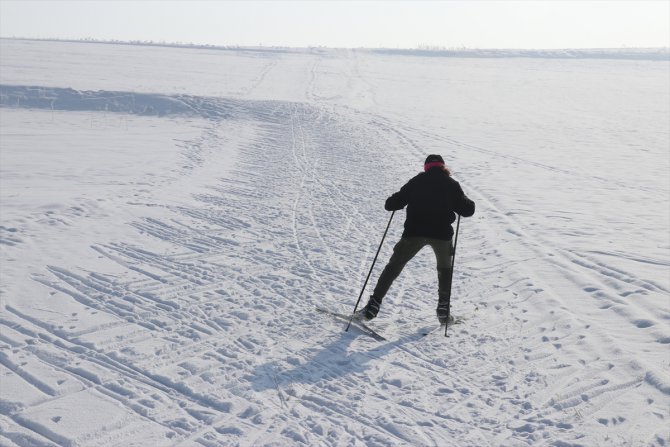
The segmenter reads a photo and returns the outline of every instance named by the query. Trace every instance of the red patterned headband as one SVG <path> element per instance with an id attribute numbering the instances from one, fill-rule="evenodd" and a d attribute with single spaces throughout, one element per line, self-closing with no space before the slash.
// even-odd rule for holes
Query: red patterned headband
<path id="1" fill-rule="evenodd" d="M 426 163 L 424 166 L 424 171 L 428 171 L 430 169 L 434 167 L 443 167 L 444 165 L 444 163 L 439 161 L 434 161 L 432 162 Z"/>

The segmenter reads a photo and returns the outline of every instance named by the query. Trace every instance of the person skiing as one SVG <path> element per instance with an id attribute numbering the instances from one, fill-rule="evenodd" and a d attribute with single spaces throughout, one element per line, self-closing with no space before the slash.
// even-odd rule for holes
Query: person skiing
<path id="1" fill-rule="evenodd" d="M 447 324 L 452 270 L 452 256 L 453 252 L 452 239 L 454 232 L 451 225 L 455 220 L 455 212 L 464 217 L 473 216 L 475 209 L 475 203 L 465 195 L 459 183 L 453 179 L 441 156 L 433 154 L 427 157 L 424 163 L 424 171 L 408 181 L 400 190 L 389 197 L 385 203 L 385 210 L 390 211 L 399 210 L 407 206 L 404 231 L 400 240 L 394 247 L 392 256 L 380 275 L 376 286 L 365 307 L 356 313 L 357 317 L 364 320 L 371 320 L 377 316 L 384 297 L 394 281 L 400 274 L 407 263 L 426 245 L 431 247 L 436 256 L 439 288 L 438 293 L 437 317 L 441 324 Z"/>

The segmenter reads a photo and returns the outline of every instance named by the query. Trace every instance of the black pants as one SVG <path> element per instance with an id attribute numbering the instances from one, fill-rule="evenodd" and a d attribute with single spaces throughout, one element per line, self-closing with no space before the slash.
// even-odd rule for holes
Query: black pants
<path id="1" fill-rule="evenodd" d="M 391 258 L 381 274 L 374 290 L 373 295 L 380 301 L 383 299 L 393 282 L 400 274 L 405 266 L 421 249 L 427 245 L 431 247 L 434 252 L 436 257 L 439 287 L 438 294 L 440 303 L 445 302 L 448 298 L 450 293 L 451 271 L 453 248 L 451 240 L 444 240 L 422 237 L 403 237 L 395 246 Z"/>

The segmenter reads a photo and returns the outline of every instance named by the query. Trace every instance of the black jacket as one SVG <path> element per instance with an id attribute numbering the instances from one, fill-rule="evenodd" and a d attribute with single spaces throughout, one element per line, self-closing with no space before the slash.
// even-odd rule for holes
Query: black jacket
<path id="1" fill-rule="evenodd" d="M 473 216 L 475 209 L 475 204 L 463 192 L 458 182 L 453 179 L 439 167 L 435 167 L 425 172 L 421 173 L 410 180 L 401 189 L 386 200 L 385 207 L 388 211 L 399 210 L 407 206 L 405 228 L 402 237 L 429 237 L 444 240 L 451 240 L 453 233 L 453 229 L 451 225 L 456 219 L 455 212 L 464 217 Z"/>

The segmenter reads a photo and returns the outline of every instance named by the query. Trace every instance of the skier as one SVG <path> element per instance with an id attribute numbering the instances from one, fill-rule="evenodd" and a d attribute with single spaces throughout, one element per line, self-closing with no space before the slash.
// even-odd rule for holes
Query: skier
<path id="1" fill-rule="evenodd" d="M 465 195 L 458 182 L 454 180 L 440 155 L 429 155 L 424 162 L 424 171 L 407 182 L 401 189 L 386 200 L 384 208 L 388 211 L 399 210 L 407 206 L 405 228 L 400 241 L 395 245 L 391 258 L 379 277 L 377 284 L 366 306 L 357 312 L 356 317 L 369 321 L 377 316 L 383 299 L 393 282 L 399 275 L 406 264 L 424 247 L 429 244 L 436 256 L 439 287 L 438 294 L 437 317 L 441 324 L 446 324 L 447 320 L 452 270 L 452 256 L 453 252 L 452 239 L 454 232 L 451 225 L 455 220 L 455 212 L 464 217 L 473 216 L 476 204 Z"/>

